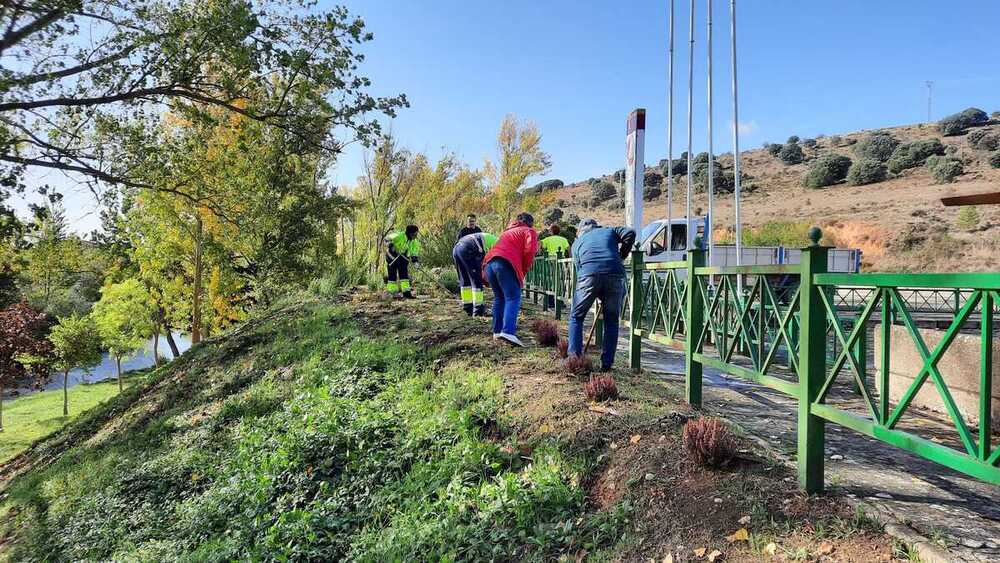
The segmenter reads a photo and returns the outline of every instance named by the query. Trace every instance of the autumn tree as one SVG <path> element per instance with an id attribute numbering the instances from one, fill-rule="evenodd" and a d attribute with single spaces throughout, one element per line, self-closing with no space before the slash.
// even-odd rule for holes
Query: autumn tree
<path id="1" fill-rule="evenodd" d="M 141 282 L 136 279 L 129 279 L 122 282 L 101 288 L 102 298 L 95 304 L 91 314 L 103 344 L 115 358 L 119 390 L 123 390 L 123 380 L 121 368 L 122 359 L 134 352 L 143 348 L 153 332 L 153 310 L 150 296 Z"/>
<path id="2" fill-rule="evenodd" d="M 119 2 L 104 0 L 25 0 L 5 4 L 0 11 L 0 56 L 16 63 L 0 69 L 0 161 L 6 165 L 0 172 L 8 184 L 17 184 L 27 168 L 58 169 L 95 182 L 170 191 L 170 185 L 151 185 L 136 177 L 125 152 L 135 152 L 135 124 L 155 131 L 164 109 L 183 101 L 240 115 L 305 139 L 333 155 L 348 141 L 373 139 L 380 129 L 371 112 L 394 115 L 397 108 L 407 105 L 405 96 L 375 97 L 368 93 L 369 79 L 359 74 L 360 46 L 373 38 L 362 22 L 341 6 L 324 10 L 302 0 L 210 0 L 192 3 L 167 0 L 139 0 Z M 262 86 L 273 89 L 269 97 L 254 96 Z M 316 122 L 321 120 L 323 135 L 316 139 Z M 334 137 L 333 129 L 351 133 Z M 155 143 L 143 148 L 155 151 Z"/>
<path id="3" fill-rule="evenodd" d="M 52 367 L 63 374 L 63 389 L 64 395 L 63 416 L 68 416 L 68 377 L 71 370 L 79 368 L 88 369 L 101 363 L 102 359 L 101 340 L 97 326 L 89 316 L 74 315 L 62 318 L 57 325 L 53 326 L 49 334 L 48 339 L 52 346 Z"/>
<path id="4" fill-rule="evenodd" d="M 497 136 L 497 163 L 487 162 L 483 170 L 492 190 L 492 205 L 504 226 L 511 220 L 523 198 L 520 191 L 531 176 L 548 173 L 551 166 L 550 157 L 541 147 L 541 135 L 536 125 L 531 122 L 521 122 L 515 115 L 509 115 L 504 118 Z"/>
<path id="5" fill-rule="evenodd" d="M 52 348 L 45 335 L 50 325 L 50 319 L 45 313 L 35 310 L 23 303 L 18 303 L 0 311 L 0 431 L 2 431 L 2 399 L 4 391 L 24 382 L 31 377 L 40 377 L 48 372 L 42 360 L 51 356 Z M 26 366 L 21 360 L 26 358 L 35 359 Z"/>

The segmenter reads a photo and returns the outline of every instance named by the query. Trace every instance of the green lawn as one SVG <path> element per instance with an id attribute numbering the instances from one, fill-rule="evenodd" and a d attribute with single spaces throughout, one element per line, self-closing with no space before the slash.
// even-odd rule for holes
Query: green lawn
<path id="1" fill-rule="evenodd" d="M 0 463 L 6 462 L 28 447 L 35 441 L 57 430 L 82 412 L 117 394 L 118 390 L 117 381 L 111 381 L 92 384 L 81 384 L 69 389 L 69 417 L 62 417 L 63 395 L 61 389 L 42 392 L 3 402 L 3 430 L 0 434 Z"/>

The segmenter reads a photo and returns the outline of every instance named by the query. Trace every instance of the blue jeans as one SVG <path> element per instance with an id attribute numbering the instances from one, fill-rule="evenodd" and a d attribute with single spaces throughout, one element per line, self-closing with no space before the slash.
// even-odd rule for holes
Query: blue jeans
<path id="1" fill-rule="evenodd" d="M 583 346 L 583 323 L 588 312 L 596 299 L 600 299 L 603 307 L 604 335 L 601 362 L 602 368 L 610 368 L 613 364 L 617 347 L 620 316 L 625 294 L 625 276 L 614 274 L 598 274 L 580 277 L 575 288 L 570 314 L 568 351 L 570 354 L 581 355 Z"/>
<path id="2" fill-rule="evenodd" d="M 522 290 L 515 270 L 507 260 L 498 257 L 490 260 L 484 269 L 487 279 L 494 293 L 493 313 L 493 325 L 492 330 L 494 334 L 503 333 L 515 335 L 522 294 Z"/>

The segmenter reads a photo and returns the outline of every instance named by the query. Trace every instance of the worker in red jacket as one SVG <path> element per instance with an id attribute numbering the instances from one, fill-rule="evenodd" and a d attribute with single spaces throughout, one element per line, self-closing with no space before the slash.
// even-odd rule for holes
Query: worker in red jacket
<path id="1" fill-rule="evenodd" d="M 515 346 L 525 346 L 516 336 L 516 325 L 520 307 L 523 282 L 526 273 L 531 267 L 538 248 L 538 236 L 533 228 L 534 220 L 530 213 L 521 213 L 516 218 L 500 236 L 496 243 L 484 258 L 484 279 L 494 292 L 492 333 L 495 339 L 501 339 Z"/>

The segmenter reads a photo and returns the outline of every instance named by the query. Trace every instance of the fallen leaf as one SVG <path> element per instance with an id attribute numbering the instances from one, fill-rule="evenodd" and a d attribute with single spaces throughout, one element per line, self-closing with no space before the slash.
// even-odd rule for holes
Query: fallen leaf
<path id="1" fill-rule="evenodd" d="M 732 543 L 732 542 L 743 541 L 749 541 L 749 536 L 747 528 L 741 528 L 735 532 L 731 535 L 727 536 L 727 540 Z"/>
<path id="2" fill-rule="evenodd" d="M 703 548 L 697 548 L 693 550 L 693 552 L 695 556 L 700 558 L 704 557 L 707 551 L 707 548 L 701 547 Z"/>
<path id="3" fill-rule="evenodd" d="M 738 523 L 742 525 L 747 525 L 750 523 L 751 519 L 750 515 L 745 515 L 738 520 Z"/>
<path id="4" fill-rule="evenodd" d="M 598 405 L 593 404 L 588 406 L 588 410 L 592 412 L 614 415 L 615 416 L 619 416 L 619 414 L 614 408 Z"/>
<path id="5" fill-rule="evenodd" d="M 642 436 L 638 434 L 637 435 L 633 435 L 630 439 L 630 443 L 635 444 L 639 442 L 641 440 Z"/>
<path id="6" fill-rule="evenodd" d="M 775 542 L 770 542 L 765 546 L 763 550 L 764 554 L 772 556 L 776 554 L 777 550 L 777 546 Z"/>
<path id="7" fill-rule="evenodd" d="M 817 551 L 821 555 L 829 555 L 834 551 L 835 547 L 831 542 L 826 541 L 821 543 Z"/>
<path id="8" fill-rule="evenodd" d="M 709 553 L 708 558 L 708 562 L 714 562 L 723 560 L 724 556 L 722 552 L 716 549 Z"/>
<path id="9" fill-rule="evenodd" d="M 674 563 L 674 559 L 672 554 L 667 554 L 667 555 L 663 557 L 661 563 Z"/>

